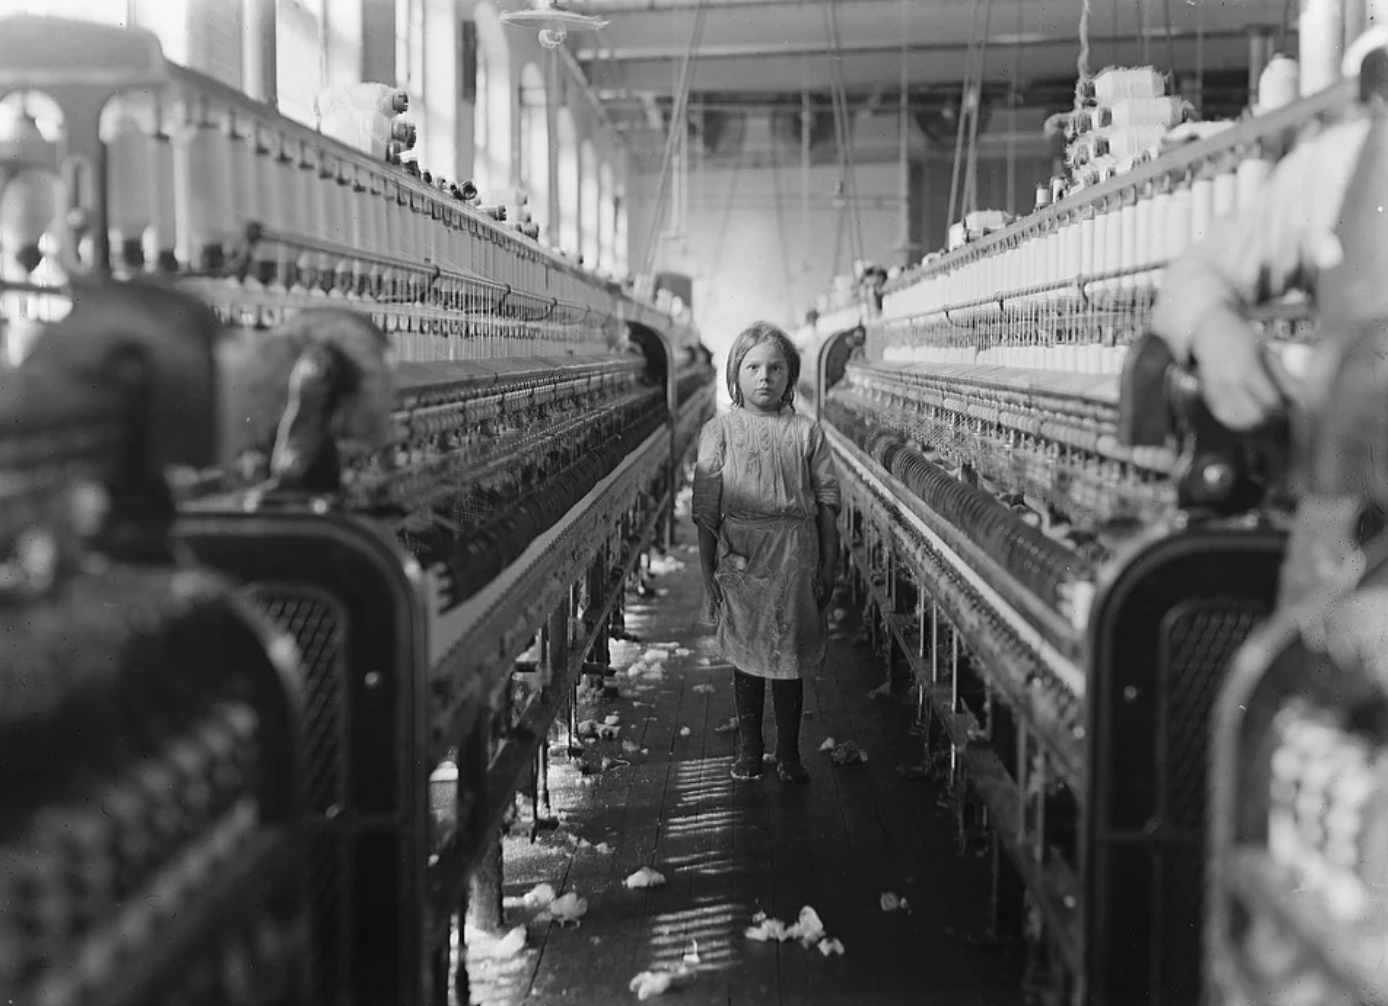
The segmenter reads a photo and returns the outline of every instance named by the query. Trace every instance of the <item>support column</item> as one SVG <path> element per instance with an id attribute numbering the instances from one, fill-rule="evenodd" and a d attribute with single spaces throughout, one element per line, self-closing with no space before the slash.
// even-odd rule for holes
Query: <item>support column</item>
<path id="1" fill-rule="evenodd" d="M 242 84 L 247 95 L 272 107 L 277 107 L 277 49 L 276 0 L 244 0 L 242 28 Z"/>
<path id="2" fill-rule="evenodd" d="M 482 855 L 469 880 L 468 890 L 467 919 L 468 925 L 481 931 L 494 934 L 499 933 L 504 927 L 503 890 L 503 856 L 501 839 L 497 838 L 492 848 Z"/>

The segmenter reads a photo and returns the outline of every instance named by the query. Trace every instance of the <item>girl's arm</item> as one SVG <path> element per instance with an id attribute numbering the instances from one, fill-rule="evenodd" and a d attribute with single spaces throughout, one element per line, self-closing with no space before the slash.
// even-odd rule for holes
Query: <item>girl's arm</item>
<path id="1" fill-rule="evenodd" d="M 716 420 L 710 420 L 701 431 L 693 481 L 692 516 L 697 529 L 702 572 L 707 592 L 715 607 L 721 605 L 722 599 L 721 591 L 714 577 L 717 565 L 717 528 L 721 525 L 722 509 L 722 471 L 725 455 L 725 445 L 721 427 Z"/>
<path id="2" fill-rule="evenodd" d="M 832 506 L 821 505 L 817 517 L 820 551 L 820 564 L 817 581 L 817 594 L 821 610 L 827 608 L 834 591 L 840 545 L 840 538 L 837 526 L 838 511 Z"/>
<path id="3" fill-rule="evenodd" d="M 837 518 L 842 505 L 840 486 L 829 446 L 821 429 L 816 425 L 812 432 L 809 465 L 810 479 L 818 507 L 817 522 L 820 550 L 816 583 L 818 599 L 822 610 L 827 607 L 832 597 L 835 582 L 840 546 Z"/>
<path id="4" fill-rule="evenodd" d="M 721 606 L 722 598 L 721 589 L 715 578 L 717 563 L 717 540 L 714 532 L 701 523 L 698 527 L 698 537 L 701 566 L 706 589 L 715 607 Z"/>

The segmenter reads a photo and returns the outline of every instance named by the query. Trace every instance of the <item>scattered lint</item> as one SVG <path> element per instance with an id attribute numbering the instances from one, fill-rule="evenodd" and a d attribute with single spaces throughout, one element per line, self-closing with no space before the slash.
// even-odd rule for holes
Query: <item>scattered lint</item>
<path id="1" fill-rule="evenodd" d="M 622 749 L 629 754 L 637 752 L 640 746 L 630 739 L 623 739 L 622 744 Z"/>
<path id="2" fill-rule="evenodd" d="M 713 694 L 715 690 L 714 686 L 710 684 L 700 684 L 692 687 L 693 692 L 701 694 Z"/>
<path id="3" fill-rule="evenodd" d="M 674 655 L 677 657 L 686 657 L 691 655 L 692 651 L 686 647 L 680 647 L 674 650 Z"/>
<path id="4" fill-rule="evenodd" d="M 669 592 L 668 588 L 661 587 L 656 589 L 656 597 L 664 597 L 668 596 Z"/>
<path id="5" fill-rule="evenodd" d="M 666 654 L 663 649 L 655 648 L 649 648 L 642 656 L 642 660 L 648 664 L 661 662 L 666 658 Z"/>
<path id="6" fill-rule="evenodd" d="M 611 854 L 612 848 L 607 842 L 603 842 L 594 847 L 596 852 L 600 854 Z"/>
<path id="7" fill-rule="evenodd" d="M 537 916 L 537 921 L 554 921 L 562 926 L 567 925 L 578 926 L 582 917 L 586 912 L 588 907 L 588 901 L 573 892 L 569 892 L 551 902 L 547 911 Z"/>
<path id="8" fill-rule="evenodd" d="M 673 973 L 665 971 L 656 972 L 644 971 L 634 976 L 629 985 L 630 990 L 636 993 L 638 1000 L 643 1001 L 668 991 L 673 981 Z"/>
<path id="9" fill-rule="evenodd" d="M 702 657 L 698 662 L 700 666 L 711 666 L 713 662 L 711 658 L 707 657 Z"/>
<path id="10" fill-rule="evenodd" d="M 787 937 L 797 939 L 806 947 L 818 942 L 826 936 L 825 928 L 815 909 L 807 905 L 802 907 L 799 917 L 796 923 L 787 929 Z"/>
<path id="11" fill-rule="evenodd" d="M 664 886 L 667 879 L 660 873 L 649 867 L 642 867 L 625 879 L 625 886 L 631 889 L 656 888 Z"/>
<path id="12" fill-rule="evenodd" d="M 835 622 L 840 622 L 846 618 L 848 613 L 846 609 L 840 607 L 834 609 L 831 614 L 831 620 Z"/>
<path id="13" fill-rule="evenodd" d="M 835 738 L 829 737 L 819 746 L 819 751 L 824 752 L 832 752 L 836 746 Z"/>
<path id="14" fill-rule="evenodd" d="M 610 726 L 614 726 L 620 724 L 620 714 L 614 713 L 605 717 L 604 723 Z"/>
<path id="15" fill-rule="evenodd" d="M 781 920 L 763 917 L 758 921 L 754 916 L 754 925 L 745 930 L 746 937 L 759 942 L 782 941 L 786 939 L 786 925 Z"/>
<path id="16" fill-rule="evenodd" d="M 552 885 L 548 883 L 539 883 L 522 897 L 523 904 L 527 907 L 531 908 L 546 909 L 555 901 L 556 893 Z"/>
<path id="17" fill-rule="evenodd" d="M 598 724 L 596 720 L 581 720 L 577 725 L 577 735 L 581 738 L 596 737 L 598 733 Z"/>
<path id="18" fill-rule="evenodd" d="M 649 748 L 642 747 L 640 751 L 641 755 L 649 755 Z"/>
<path id="19" fill-rule="evenodd" d="M 737 720 L 735 716 L 724 723 L 714 728 L 714 732 L 718 734 L 724 734 L 737 732 L 738 727 Z"/>
<path id="20" fill-rule="evenodd" d="M 893 912 L 897 911 L 910 912 L 910 907 L 906 898 L 899 896 L 893 892 L 884 892 L 880 898 L 880 903 L 881 907 L 884 912 Z"/>
<path id="21" fill-rule="evenodd" d="M 679 732 L 680 736 L 685 737 L 690 736 L 692 732 L 690 728 L 686 726 L 681 728 Z"/>
<path id="22" fill-rule="evenodd" d="M 834 747 L 830 756 L 834 763 L 843 766 L 849 766 L 868 762 L 868 755 L 854 741 L 850 740 Z"/>
<path id="23" fill-rule="evenodd" d="M 691 941 L 692 945 L 690 950 L 686 952 L 682 959 L 684 964 L 694 966 L 702 964 L 697 939 Z"/>
<path id="24" fill-rule="evenodd" d="M 611 769 L 623 767 L 630 767 L 630 762 L 624 759 L 608 757 L 606 756 L 601 759 L 600 766 L 600 771 L 607 771 Z"/>
<path id="25" fill-rule="evenodd" d="M 477 954 L 485 958 L 495 960 L 508 960 L 515 957 L 525 948 L 527 936 L 526 926 L 518 925 L 499 938 L 483 930 L 467 927 L 464 936 L 470 954 Z"/>
<path id="26" fill-rule="evenodd" d="M 844 947 L 840 940 L 836 938 L 826 938 L 819 941 L 817 947 L 823 956 L 828 957 L 834 955 L 844 955 Z"/>
<path id="27" fill-rule="evenodd" d="M 649 561 L 649 569 L 652 574 L 659 575 L 682 570 L 686 568 L 686 563 L 668 554 L 652 557 Z"/>

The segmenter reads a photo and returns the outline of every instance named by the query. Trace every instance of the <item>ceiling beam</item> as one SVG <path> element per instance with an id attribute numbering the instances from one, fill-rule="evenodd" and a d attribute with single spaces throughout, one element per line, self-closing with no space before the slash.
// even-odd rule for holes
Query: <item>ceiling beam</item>
<path id="1" fill-rule="evenodd" d="M 748 10 L 762 8 L 812 8 L 821 7 L 827 2 L 835 2 L 843 9 L 854 4 L 894 2 L 900 5 L 904 0 L 590 0 L 571 4 L 573 9 L 601 16 L 611 14 L 629 15 L 660 14 L 672 11 L 696 10 L 702 7 L 717 10 Z M 967 4 L 970 0 L 956 0 Z"/>
<path id="2" fill-rule="evenodd" d="M 795 43 L 773 44 L 750 42 L 700 46 L 697 52 L 698 60 L 763 60 L 769 58 L 825 55 L 830 52 L 825 43 Z M 832 54 L 846 56 L 898 53 L 953 53 L 969 48 L 968 44 L 955 41 L 936 41 L 888 39 L 846 43 Z M 575 53 L 580 62 L 589 63 L 601 60 L 613 60 L 618 62 L 653 61 L 683 58 L 685 47 L 657 46 L 628 46 L 613 48 L 582 48 Z M 989 49 L 1077 47 L 1075 34 L 1024 33 L 993 35 L 986 41 Z M 1094 37 L 1090 42 L 1092 48 L 1139 43 L 1144 41 L 1164 43 L 1168 37 L 1164 30 Z M 1205 42 L 1213 42 L 1248 39 L 1248 30 L 1206 31 L 1202 37 Z M 1196 38 L 1196 32 L 1176 30 L 1169 35 L 1173 40 L 1190 41 Z"/>

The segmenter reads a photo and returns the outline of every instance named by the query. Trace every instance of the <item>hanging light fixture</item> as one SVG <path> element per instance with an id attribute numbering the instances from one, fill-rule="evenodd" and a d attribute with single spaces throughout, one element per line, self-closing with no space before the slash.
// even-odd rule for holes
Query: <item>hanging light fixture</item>
<path id="1" fill-rule="evenodd" d="M 501 22 L 512 27 L 537 29 L 540 46 L 552 50 L 561 47 L 571 31 L 587 31 L 600 29 L 610 23 L 605 19 L 592 15 L 580 14 L 565 7 L 556 0 L 532 0 L 533 9 L 507 12 L 500 15 Z"/>

